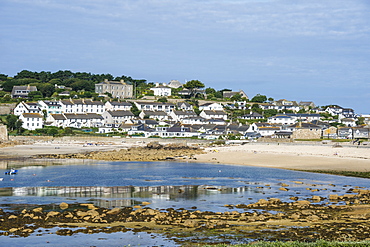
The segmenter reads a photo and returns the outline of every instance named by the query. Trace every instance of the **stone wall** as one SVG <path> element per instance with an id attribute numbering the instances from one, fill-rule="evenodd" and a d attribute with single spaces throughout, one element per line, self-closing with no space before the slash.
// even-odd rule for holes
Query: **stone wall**
<path id="1" fill-rule="evenodd" d="M 0 141 L 4 141 L 8 140 L 8 134 L 7 129 L 5 125 L 0 125 Z"/>
<path id="2" fill-rule="evenodd" d="M 311 129 L 313 130 L 307 129 L 298 129 L 294 131 L 293 130 L 292 139 L 320 139 L 322 134 L 321 133 L 321 129 Z"/>
<path id="3" fill-rule="evenodd" d="M 11 114 L 16 105 L 17 104 L 0 104 L 0 115 L 4 115 Z"/>

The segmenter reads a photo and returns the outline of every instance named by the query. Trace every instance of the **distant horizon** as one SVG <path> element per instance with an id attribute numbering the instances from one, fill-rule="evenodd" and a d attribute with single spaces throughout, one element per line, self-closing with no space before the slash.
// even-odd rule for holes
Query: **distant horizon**
<path id="1" fill-rule="evenodd" d="M 226 1 L 204 0 L 200 1 L 188 0 L 171 1 L 167 0 L 136 1 L 128 0 L 61 1 L 57 0 L 39 1 L 17 0 L 3 0 L 0 4 L 0 32 L 4 34 L 0 38 L 0 50 L 2 57 L 0 64 L 0 72 L 11 76 L 22 70 L 37 71 L 53 71 L 66 70 L 99 74 L 107 73 L 117 76 L 124 75 L 153 82 L 168 82 L 174 79 L 183 82 L 194 79 L 200 80 L 209 87 L 219 90 L 226 88 L 236 91 L 242 88 L 250 97 L 259 93 L 275 99 L 284 99 L 298 101 L 312 101 L 318 105 L 336 104 L 346 108 L 353 108 L 358 114 L 370 114 L 370 14 L 370 2 L 366 0 L 349 1 L 345 0 L 328 1 L 314 0 L 297 1 L 283 0 L 234 0 Z"/>

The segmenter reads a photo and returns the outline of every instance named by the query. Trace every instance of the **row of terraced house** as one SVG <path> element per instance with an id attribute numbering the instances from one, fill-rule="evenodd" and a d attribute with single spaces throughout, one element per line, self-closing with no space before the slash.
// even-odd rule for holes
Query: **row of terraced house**
<path id="1" fill-rule="evenodd" d="M 122 102 L 114 101 L 101 102 L 84 99 L 78 100 L 67 100 L 51 101 L 41 100 L 37 102 L 21 102 L 14 108 L 14 112 L 23 122 L 23 128 L 33 130 L 47 126 L 82 128 L 98 128 L 98 133 L 126 132 L 130 135 L 169 137 L 196 137 L 210 139 L 215 139 L 222 135 L 234 134 L 244 138 L 254 138 L 261 137 L 310 139 L 324 136 L 331 138 L 369 138 L 369 127 L 354 125 L 358 116 L 351 109 L 338 107 L 329 107 L 325 109 L 316 109 L 317 113 L 305 114 L 292 113 L 273 116 L 262 123 L 242 124 L 233 123 L 224 109 L 226 107 L 230 109 L 247 107 L 246 102 L 237 102 L 225 105 L 216 102 L 199 105 L 200 115 L 195 113 L 192 105 L 186 102 L 167 103 L 143 101 Z M 295 106 L 295 113 L 308 104 L 291 104 L 287 101 L 283 100 L 272 103 L 259 104 L 262 109 L 290 109 Z M 334 121 L 342 121 L 347 127 L 338 128 L 331 127 L 329 121 L 322 121 L 321 111 L 338 116 Z M 254 112 L 240 117 L 244 119 L 265 119 L 261 114 Z M 140 110 L 139 116 L 135 116 L 131 111 L 133 104 Z M 365 122 L 369 124 L 369 116 L 365 116 Z"/>

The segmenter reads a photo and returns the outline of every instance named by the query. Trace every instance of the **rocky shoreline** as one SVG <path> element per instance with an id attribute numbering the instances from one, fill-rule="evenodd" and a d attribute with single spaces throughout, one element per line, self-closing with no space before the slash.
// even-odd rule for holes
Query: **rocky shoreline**
<path id="1" fill-rule="evenodd" d="M 292 202 L 283 202 L 278 198 L 261 199 L 253 204 L 223 205 L 230 211 L 220 212 L 199 211 L 195 206 L 190 210 L 169 208 L 165 209 L 151 209 L 149 201 L 133 207 L 116 208 L 112 209 L 97 207 L 92 204 L 68 204 L 63 202 L 58 205 L 39 205 L 35 208 L 27 209 L 17 212 L 6 212 L 0 209 L 0 235 L 26 237 L 33 233 L 56 227 L 60 228 L 54 234 L 68 236 L 78 233 L 94 234 L 102 232 L 107 233 L 133 231 L 164 234 L 169 237 L 175 237 L 177 242 L 195 241 L 199 244 L 208 237 L 213 236 L 223 243 L 232 243 L 225 236 L 236 238 L 270 241 L 304 241 L 309 242 L 318 240 L 339 241 L 352 241 L 369 240 L 370 224 L 370 190 L 356 189 L 349 189 L 345 195 L 339 196 L 333 193 L 326 198 L 315 196 L 305 199 L 291 198 Z"/>
<path id="2" fill-rule="evenodd" d="M 89 159 L 94 160 L 117 161 L 158 161 L 178 159 L 186 159 L 193 158 L 194 155 L 204 153 L 204 151 L 197 147 L 191 147 L 186 145 L 176 144 L 171 144 L 163 145 L 155 142 L 151 142 L 144 147 L 133 147 L 124 149 L 120 149 L 112 151 L 95 151 L 82 153 L 62 154 L 49 154 L 37 155 L 33 158 L 41 158 L 64 159 Z"/>

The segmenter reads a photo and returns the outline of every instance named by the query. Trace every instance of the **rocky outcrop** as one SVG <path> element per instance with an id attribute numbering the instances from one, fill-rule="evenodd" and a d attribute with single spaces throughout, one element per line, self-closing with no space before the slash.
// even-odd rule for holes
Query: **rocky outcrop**
<path id="1" fill-rule="evenodd" d="M 151 202 L 143 202 L 139 207 L 107 208 L 101 208 L 89 203 L 79 204 L 73 204 L 61 203 L 58 208 L 53 205 L 44 205 L 31 209 L 25 209 L 19 212 L 5 212 L 0 209 L 0 235 L 28 236 L 41 228 L 49 228 L 57 226 L 61 228 L 55 234 L 62 235 L 71 235 L 77 233 L 88 233 L 128 231 L 134 229 L 138 231 L 164 231 L 169 227 L 176 236 L 188 232 L 200 232 L 217 230 L 221 234 L 226 232 L 241 235 L 245 238 L 271 240 L 311 241 L 316 239 L 353 241 L 366 240 L 370 231 L 370 190 L 353 190 L 348 194 L 340 196 L 335 195 L 335 200 L 345 202 L 340 204 L 319 203 L 311 198 L 284 202 L 277 198 L 261 199 L 253 204 L 224 205 L 230 210 L 223 212 L 212 212 L 206 211 L 178 209 L 152 209 L 145 206 Z M 329 195 L 327 200 L 333 199 L 334 195 Z"/>
<path id="2" fill-rule="evenodd" d="M 154 142 L 155 143 L 150 143 L 145 147 L 139 147 L 124 149 L 113 151 L 98 151 L 86 153 L 66 154 L 62 154 L 40 155 L 35 158 L 45 158 L 68 159 L 74 158 L 77 159 L 91 159 L 96 160 L 119 161 L 161 161 L 165 160 L 174 159 L 188 158 L 194 156 L 192 155 L 203 153 L 203 151 L 197 147 L 192 147 L 181 145 L 174 144 L 164 145 L 159 144 Z"/>

